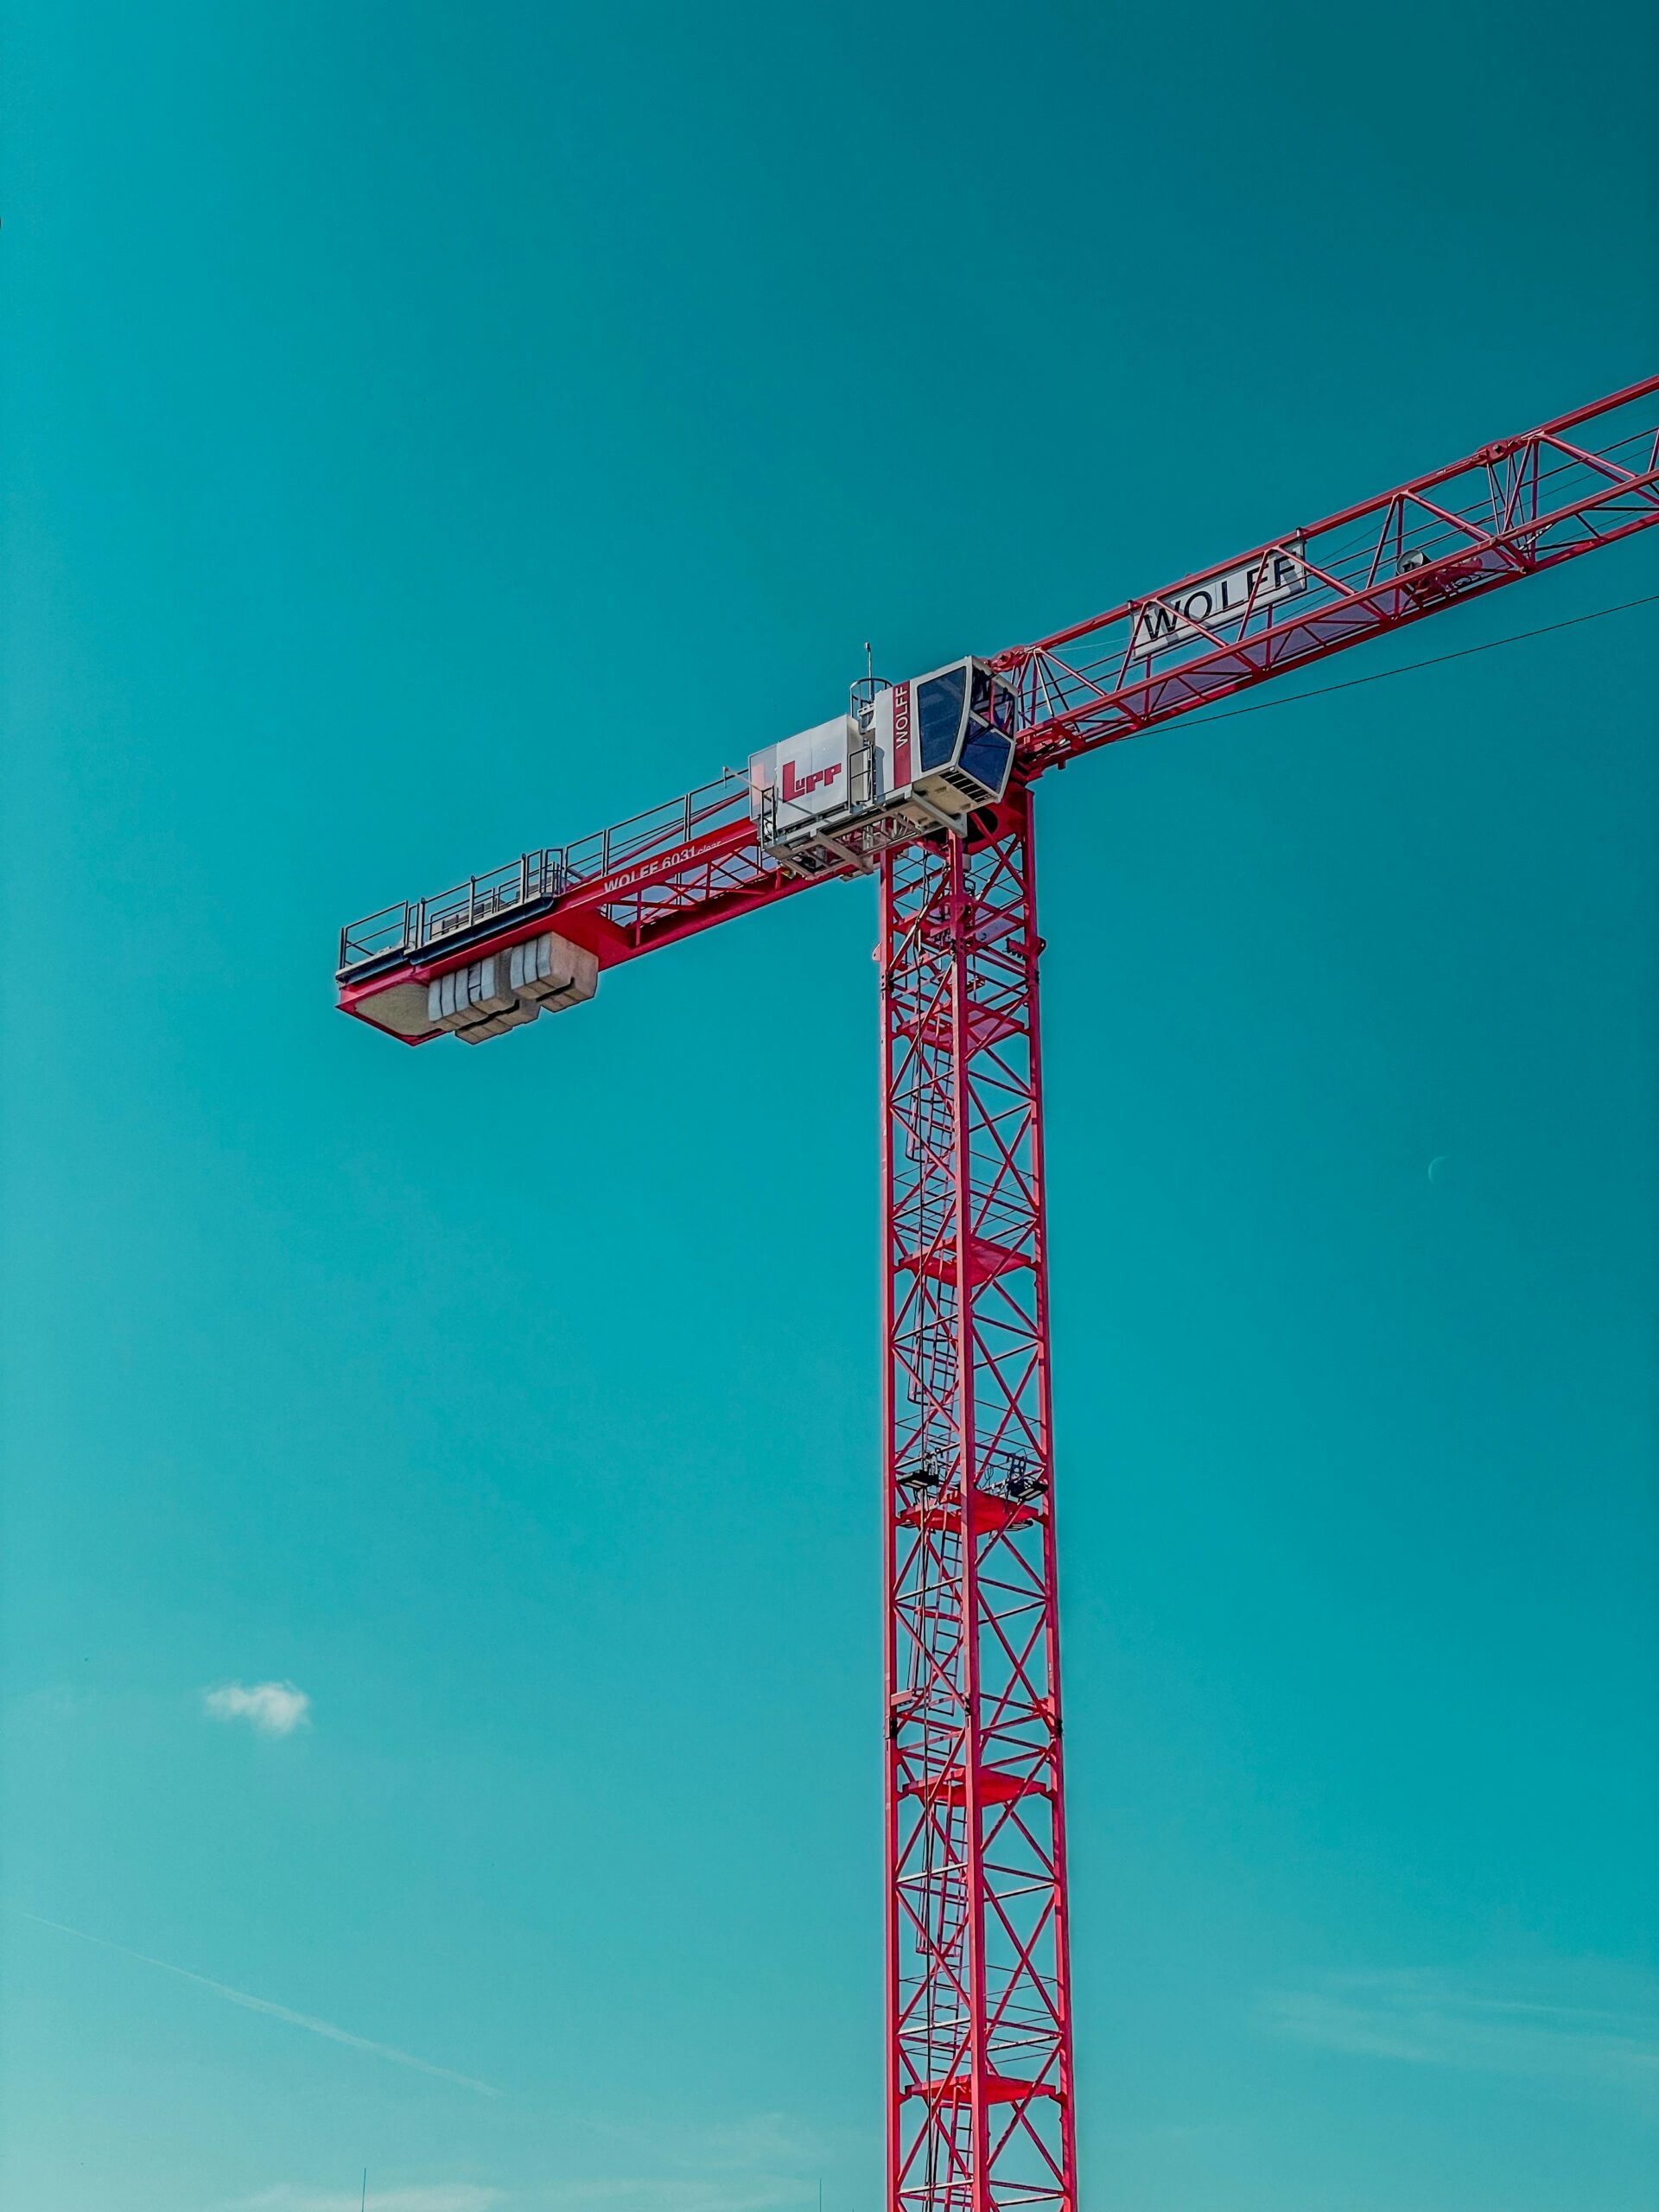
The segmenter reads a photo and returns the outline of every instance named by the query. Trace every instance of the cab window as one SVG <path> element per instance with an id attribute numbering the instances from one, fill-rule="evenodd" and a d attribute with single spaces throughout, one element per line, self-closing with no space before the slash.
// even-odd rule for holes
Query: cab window
<path id="1" fill-rule="evenodd" d="M 919 728 L 921 766 L 925 772 L 948 766 L 954 756 L 957 735 L 962 723 L 967 670 L 957 666 L 919 685 L 917 712 Z"/>

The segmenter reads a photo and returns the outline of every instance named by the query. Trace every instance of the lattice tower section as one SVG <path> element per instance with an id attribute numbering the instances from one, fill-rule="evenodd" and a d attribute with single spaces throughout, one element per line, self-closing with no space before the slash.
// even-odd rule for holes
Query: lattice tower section
<path id="1" fill-rule="evenodd" d="M 1034 888 L 1029 791 L 1016 790 L 978 841 L 947 837 L 889 855 L 884 864 L 881 929 L 886 1185 L 888 1648 L 887 1873 L 890 2212 L 1076 2212 L 1076 2191 L 1044 1206 Z"/>

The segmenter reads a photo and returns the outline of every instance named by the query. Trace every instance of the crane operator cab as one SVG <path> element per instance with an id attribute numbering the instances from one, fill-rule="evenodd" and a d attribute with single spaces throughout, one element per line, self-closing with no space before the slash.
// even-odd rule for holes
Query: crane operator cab
<path id="1" fill-rule="evenodd" d="M 885 847 L 912 838 L 918 829 L 943 829 L 963 836 L 974 810 L 1000 802 L 1007 786 L 1014 751 L 1015 693 L 1008 679 L 970 657 L 902 683 L 885 684 L 874 679 L 855 685 L 848 713 L 753 753 L 749 761 L 750 809 L 763 848 L 801 874 L 817 873 L 850 860 L 867 865 Z"/>

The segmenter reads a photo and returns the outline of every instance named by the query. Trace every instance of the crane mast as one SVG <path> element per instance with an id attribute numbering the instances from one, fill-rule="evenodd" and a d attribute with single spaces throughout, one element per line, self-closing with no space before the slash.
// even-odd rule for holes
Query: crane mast
<path id="1" fill-rule="evenodd" d="M 896 2212 L 957 2212 L 1014 2204 L 1063 2212 L 1075 2203 L 1075 2160 L 1037 973 L 1030 794 L 1019 789 L 985 836 L 904 848 L 883 865 L 879 946 L 884 1060 L 887 1658 L 887 1861 L 890 2203 Z"/>
<path id="2" fill-rule="evenodd" d="M 411 1045 L 451 1033 L 474 1045 L 591 998 L 603 970 L 823 882 L 879 877 L 883 1157 L 887 2162 L 887 2212 L 1078 2212 L 1060 1686 L 1032 784 L 1047 770 L 1659 524 L 1658 376 L 1037 642 L 894 685 L 855 684 L 848 711 L 697 790 L 571 845 L 536 849 L 434 897 L 386 908 L 342 931 L 337 977 L 340 1008 Z M 929 756 L 925 726 L 957 717 Z"/>

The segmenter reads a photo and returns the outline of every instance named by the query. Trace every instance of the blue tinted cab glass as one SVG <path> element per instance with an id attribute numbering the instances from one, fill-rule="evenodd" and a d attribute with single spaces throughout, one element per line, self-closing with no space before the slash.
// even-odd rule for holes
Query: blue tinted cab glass
<path id="1" fill-rule="evenodd" d="M 963 716 L 966 670 L 959 666 L 925 683 L 918 687 L 918 717 L 919 726 L 921 765 L 924 771 L 939 768 L 951 762 Z"/>
<path id="2" fill-rule="evenodd" d="M 1013 741 L 1007 734 L 976 725 L 971 728 L 962 753 L 961 766 L 993 793 L 1001 793 L 1009 768 Z"/>

